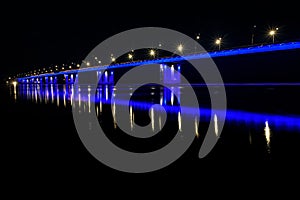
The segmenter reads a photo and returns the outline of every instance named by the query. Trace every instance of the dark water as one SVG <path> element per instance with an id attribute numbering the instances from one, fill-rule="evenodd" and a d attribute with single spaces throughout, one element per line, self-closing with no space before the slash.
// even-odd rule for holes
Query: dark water
<path id="1" fill-rule="evenodd" d="M 20 84 L 14 87 L 6 85 L 1 87 L 1 109 L 5 119 L 3 123 L 8 129 L 3 134 L 8 137 L 8 148 L 11 153 L 8 157 L 8 163 L 13 163 L 15 170 L 14 176 L 38 181 L 58 179 L 67 176 L 67 180 L 80 178 L 96 180 L 101 178 L 105 180 L 133 177 L 136 181 L 157 179 L 154 177 L 180 177 L 184 179 L 197 179 L 205 182 L 215 180 L 221 181 L 223 183 L 230 179 L 245 182 L 249 180 L 261 182 L 279 178 L 295 179 L 299 175 L 300 137 L 300 86 L 296 84 L 282 85 L 258 84 L 252 85 L 234 84 L 226 86 L 228 109 L 225 124 L 223 131 L 217 133 L 220 137 L 214 149 L 203 159 L 198 159 L 198 153 L 208 126 L 208 120 L 211 116 L 209 109 L 209 100 L 204 96 L 205 91 L 204 86 L 195 85 L 194 89 L 199 94 L 203 94 L 199 100 L 200 106 L 203 110 L 199 124 L 195 125 L 195 138 L 192 144 L 182 157 L 167 167 L 155 172 L 144 174 L 130 174 L 116 171 L 98 162 L 85 148 L 79 138 L 73 121 L 71 105 L 80 106 L 83 111 L 88 112 L 93 108 L 96 112 L 100 123 L 109 139 L 115 144 L 127 150 L 137 152 L 147 152 L 161 148 L 172 139 L 180 127 L 180 120 L 177 107 L 180 100 L 157 85 L 146 86 L 132 95 L 132 116 L 128 119 L 128 123 L 133 121 L 138 125 L 146 125 L 150 123 L 154 131 L 160 131 L 157 135 L 148 139 L 137 139 L 123 133 L 118 127 L 114 120 L 114 114 L 109 103 L 114 90 L 111 86 L 100 86 L 95 96 L 95 107 L 90 107 L 91 103 L 87 98 L 79 105 L 78 97 L 74 97 L 74 89 L 72 85 L 56 85 Z M 167 123 L 162 127 L 159 120 L 160 113 L 156 111 L 152 116 L 149 105 L 154 103 L 163 104 L 172 108 L 167 114 Z M 129 95 L 130 88 L 124 86 L 122 95 Z M 184 87 L 177 89 L 179 96 L 184 93 Z M 218 126 L 218 115 L 213 123 Z M 120 102 L 116 102 L 116 106 L 122 106 Z M 88 90 L 88 85 L 81 90 Z"/>

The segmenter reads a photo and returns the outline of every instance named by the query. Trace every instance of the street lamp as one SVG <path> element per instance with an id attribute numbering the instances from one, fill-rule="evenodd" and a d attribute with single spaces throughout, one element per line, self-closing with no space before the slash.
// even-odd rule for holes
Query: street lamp
<path id="1" fill-rule="evenodd" d="M 154 50 L 152 48 L 149 52 L 149 55 L 153 57 L 155 57 L 155 53 L 156 54 Z"/>
<path id="2" fill-rule="evenodd" d="M 272 42 L 274 43 L 275 39 L 275 35 L 277 30 L 278 32 L 278 28 L 274 29 L 276 30 L 271 30 L 270 29 L 269 34 L 272 38 Z"/>
<path id="3" fill-rule="evenodd" d="M 218 48 L 220 51 L 221 47 L 221 42 L 222 38 L 218 38 L 217 40 L 216 38 L 215 44 L 218 45 Z"/>
<path id="4" fill-rule="evenodd" d="M 94 58 L 96 62 L 96 66 L 97 64 L 101 64 L 101 61 L 97 59 L 99 58 L 95 56 Z"/>
<path id="5" fill-rule="evenodd" d="M 128 54 L 128 59 L 133 60 L 133 55 L 132 54 Z"/>
<path id="6" fill-rule="evenodd" d="M 183 50 L 183 45 L 181 44 L 179 44 L 177 48 L 177 49 L 181 54 Z"/>
<path id="7" fill-rule="evenodd" d="M 253 46 L 254 42 L 254 39 L 256 26 L 255 24 L 253 27 L 251 38 L 251 43 Z"/>

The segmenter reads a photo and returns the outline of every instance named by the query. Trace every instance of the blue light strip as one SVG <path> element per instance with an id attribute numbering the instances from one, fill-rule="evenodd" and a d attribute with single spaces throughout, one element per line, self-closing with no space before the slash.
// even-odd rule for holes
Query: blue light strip
<path id="1" fill-rule="evenodd" d="M 116 64 L 105 66 L 92 67 L 75 70 L 62 71 L 57 73 L 50 73 L 33 76 L 21 78 L 18 78 L 18 81 L 20 81 L 28 79 L 44 77 L 78 73 L 78 72 L 99 71 L 107 68 L 111 69 L 131 67 L 152 64 L 162 64 L 172 62 L 178 62 L 186 60 L 192 60 L 210 58 L 223 57 L 241 55 L 253 54 L 260 53 L 280 51 L 300 49 L 300 42 L 292 42 L 288 43 L 275 44 L 256 46 L 243 48 L 227 50 L 211 52 L 209 53 L 202 53 L 190 55 L 172 57 L 141 61 L 137 61 L 133 62 Z"/>
<path id="2" fill-rule="evenodd" d="M 267 113 L 257 113 L 237 110 L 229 109 L 226 112 L 226 121 L 240 123 L 251 124 L 260 125 L 258 124 L 264 125 L 265 122 L 268 121 L 269 125 L 275 127 L 283 129 L 293 129 L 300 130 L 300 116 L 289 116 L 279 115 Z M 202 120 L 205 120 L 206 122 L 210 121 L 210 117 L 215 114 L 219 117 L 225 112 L 221 110 L 213 110 L 206 108 L 200 108 L 200 114 Z M 153 103 L 140 102 L 136 101 L 130 101 L 130 105 L 131 105 L 135 108 L 148 111 L 153 105 Z M 177 114 L 180 110 L 181 107 L 179 106 L 163 105 L 164 109 L 169 113 Z M 194 117 L 195 112 L 198 108 L 188 107 L 184 107 L 186 113 L 192 117 Z M 127 106 L 126 101 L 122 100 L 115 100 L 116 105 Z M 109 101 L 103 102 L 104 103 L 110 103 L 110 99 Z M 155 111 L 160 111 L 159 109 Z"/>

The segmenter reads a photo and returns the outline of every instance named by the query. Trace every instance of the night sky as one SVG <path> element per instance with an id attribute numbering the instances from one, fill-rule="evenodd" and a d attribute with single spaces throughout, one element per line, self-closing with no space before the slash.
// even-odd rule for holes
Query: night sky
<path id="1" fill-rule="evenodd" d="M 127 12 L 121 13 L 113 10 L 107 11 L 103 8 L 97 10 L 96 7 L 88 11 L 84 8 L 81 10 L 63 9 L 55 10 L 51 9 L 43 10 L 36 10 L 34 9 L 17 11 L 11 16 L 3 15 L 1 18 L 4 35 L 2 45 L 3 49 L 5 49 L 3 63 L 0 70 L 1 78 L 18 73 L 29 71 L 35 68 L 42 68 L 51 65 L 81 61 L 90 51 L 102 41 L 111 36 L 120 32 L 133 28 L 151 26 L 170 28 L 181 32 L 195 38 L 196 34 L 201 33 L 200 43 L 208 50 L 212 48 L 215 38 L 221 36 L 224 40 L 223 48 L 227 48 L 250 44 L 253 24 L 257 26 L 256 31 L 256 42 L 272 42 L 267 36 L 267 31 L 272 27 L 279 27 L 279 33 L 276 39 L 278 41 L 294 41 L 300 38 L 299 17 L 297 17 L 297 6 L 289 4 L 283 5 L 269 4 L 265 6 L 243 1 L 238 5 L 230 6 L 226 10 L 225 3 L 202 6 L 200 3 L 196 6 L 192 6 L 185 8 L 180 5 L 172 5 L 177 9 L 171 9 L 167 10 L 159 5 L 151 5 L 152 8 L 157 7 L 155 11 L 149 8 L 145 8 L 145 10 L 132 9 Z"/>

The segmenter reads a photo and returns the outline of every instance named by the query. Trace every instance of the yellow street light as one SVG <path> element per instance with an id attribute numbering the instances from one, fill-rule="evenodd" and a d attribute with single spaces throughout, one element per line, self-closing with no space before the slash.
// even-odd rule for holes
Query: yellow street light
<path id="1" fill-rule="evenodd" d="M 177 49 L 181 54 L 183 50 L 183 45 L 181 44 L 179 44 L 177 48 Z"/>
<path id="2" fill-rule="evenodd" d="M 128 59 L 132 59 L 131 60 L 133 59 L 133 55 L 132 54 L 128 54 Z"/>
<path id="3" fill-rule="evenodd" d="M 272 41 L 274 44 L 275 40 L 275 35 L 277 30 L 278 32 L 278 28 L 277 27 L 274 31 L 274 29 L 269 31 L 269 35 L 272 37 Z"/>
<path id="4" fill-rule="evenodd" d="M 155 53 L 156 54 L 154 50 L 152 48 L 149 53 L 151 57 L 152 56 L 155 57 Z"/>
<path id="5" fill-rule="evenodd" d="M 223 38 L 218 38 L 217 40 L 216 38 L 215 44 L 218 45 L 218 49 L 220 50 L 221 49 L 221 45 L 222 41 L 221 43 L 222 39 Z"/>

